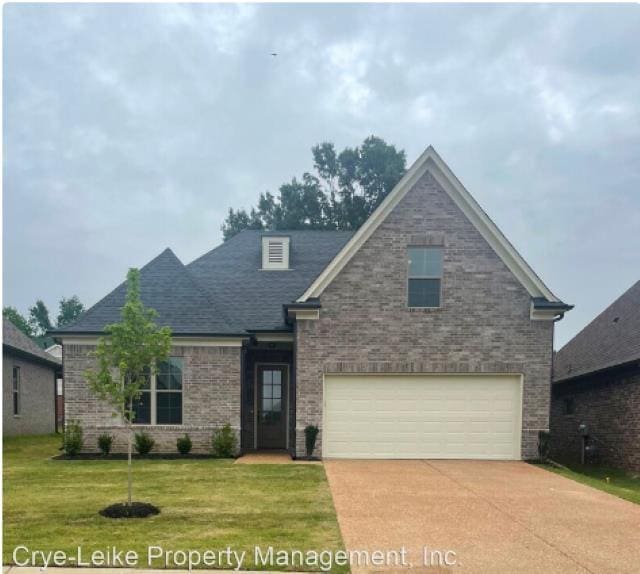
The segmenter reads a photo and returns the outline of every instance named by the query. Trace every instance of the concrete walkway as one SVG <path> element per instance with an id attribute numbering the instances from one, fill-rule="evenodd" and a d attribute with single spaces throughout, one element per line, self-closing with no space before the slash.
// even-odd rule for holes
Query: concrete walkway
<path id="1" fill-rule="evenodd" d="M 545 574 L 560 573 L 635 574 L 640 572 L 640 506 L 522 462 L 450 461 L 387 461 L 325 460 L 325 465 L 346 549 L 390 550 L 405 547 L 414 566 L 412 572 L 509 573 Z M 382 568 L 353 567 L 351 572 L 397 572 L 399 568 Z M 448 566 L 440 558 L 447 551 L 456 552 L 445 556 L 455 560 L 455 566 Z M 429 569 L 424 567 L 423 546 L 428 548 Z"/>
<path id="2" fill-rule="evenodd" d="M 257 452 L 247 453 L 235 460 L 235 464 L 317 464 L 321 464 L 321 461 L 293 460 L 287 451 L 257 451 Z"/>

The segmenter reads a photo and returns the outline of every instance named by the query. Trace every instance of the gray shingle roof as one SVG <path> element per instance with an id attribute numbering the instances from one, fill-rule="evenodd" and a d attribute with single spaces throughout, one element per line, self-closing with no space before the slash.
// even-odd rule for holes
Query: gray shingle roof
<path id="1" fill-rule="evenodd" d="M 557 353 L 554 360 L 554 381 L 558 382 L 640 359 L 640 280 L 600 314 Z"/>
<path id="2" fill-rule="evenodd" d="M 158 325 L 171 327 L 173 332 L 187 334 L 227 334 L 236 333 L 225 315 L 198 284 L 191 274 L 170 249 L 166 249 L 140 270 L 140 286 L 141 298 L 146 306 L 154 308 L 158 313 L 156 321 Z M 126 282 L 124 282 L 88 310 L 73 324 L 56 331 L 58 333 L 102 332 L 106 325 L 119 321 L 126 294 Z"/>
<path id="3" fill-rule="evenodd" d="M 62 364 L 59 360 L 53 356 L 47 353 L 26 335 L 21 331 L 10 321 L 3 316 L 3 347 L 9 350 L 14 350 L 31 356 L 35 359 L 57 365 Z"/>
<path id="4" fill-rule="evenodd" d="M 221 245 L 192 262 L 187 267 L 215 301 L 219 303 L 237 324 L 248 330 L 273 330 L 285 328 L 283 317 L 283 304 L 290 303 L 299 297 L 335 256 L 350 238 L 354 232 L 340 231 L 282 231 L 267 233 L 261 231 L 247 230 L 238 234 Z M 290 237 L 290 271 L 261 271 L 261 237 L 266 234 Z"/>
<path id="5" fill-rule="evenodd" d="M 352 232 L 332 231 L 281 231 L 269 233 L 262 231 L 247 230 L 240 233 L 185 267 L 169 248 L 141 269 L 141 297 L 145 305 L 159 312 L 158 325 L 169 325 L 175 334 L 239 334 L 249 331 L 285 329 L 283 306 L 299 297 L 352 236 Z M 127 285 L 123 283 L 87 311 L 73 324 L 61 329 L 58 333 L 99 333 L 106 325 L 119 320 Z M 290 269 L 285 271 L 261 271 L 261 237 L 266 234 L 290 236 Z"/>

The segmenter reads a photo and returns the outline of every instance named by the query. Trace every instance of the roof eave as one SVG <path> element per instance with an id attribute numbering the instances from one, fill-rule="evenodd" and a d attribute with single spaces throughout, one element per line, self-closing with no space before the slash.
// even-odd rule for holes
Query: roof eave
<path id="1" fill-rule="evenodd" d="M 3 342 L 3 350 L 14 354 L 28 360 L 39 363 L 44 364 L 53 368 L 58 369 L 62 368 L 62 363 L 58 361 L 53 357 L 50 359 L 34 354 L 19 348 L 13 346 Z"/>
<path id="2" fill-rule="evenodd" d="M 573 382 L 579 379 L 592 376 L 596 376 L 610 371 L 627 368 L 636 365 L 640 368 L 640 357 L 636 357 L 636 358 L 618 363 L 599 368 L 593 370 L 575 374 L 572 374 L 563 378 L 552 380 L 552 384 L 556 385 Z"/>

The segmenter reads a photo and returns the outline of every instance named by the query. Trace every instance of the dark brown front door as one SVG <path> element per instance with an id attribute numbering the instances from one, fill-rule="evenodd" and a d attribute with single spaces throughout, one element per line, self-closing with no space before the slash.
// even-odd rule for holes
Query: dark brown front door
<path id="1" fill-rule="evenodd" d="M 277 449 L 286 448 L 286 414 L 287 366 L 282 366 L 259 365 L 257 369 L 257 447 L 263 449 Z"/>

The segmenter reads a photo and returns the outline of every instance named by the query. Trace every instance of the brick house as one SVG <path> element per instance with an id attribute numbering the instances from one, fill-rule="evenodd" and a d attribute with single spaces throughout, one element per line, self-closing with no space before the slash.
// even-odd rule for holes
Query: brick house
<path id="1" fill-rule="evenodd" d="M 188 431 L 197 450 L 207 450 L 212 430 L 228 422 L 239 435 L 241 450 L 286 449 L 294 456 L 304 456 L 304 428 L 312 423 L 321 429 L 315 454 L 326 457 L 522 459 L 536 456 L 539 430 L 548 430 L 553 323 L 571 308 L 553 295 L 497 228 L 430 146 L 358 231 L 244 231 L 186 266 L 168 249 L 141 269 L 142 301 L 159 311 L 159 323 L 173 328 L 172 359 L 162 367 L 138 405 L 137 423 L 153 434 L 160 448 L 174 452 L 176 438 Z M 82 374 L 92 361 L 90 353 L 105 324 L 118 320 L 126 289 L 122 284 L 71 325 L 55 334 L 62 343 L 66 393 L 66 420 L 79 419 L 85 428 L 87 449 L 95 449 L 95 437 L 106 430 L 116 436 L 115 448 L 125 447 L 117 420 L 88 390 Z"/>
<path id="2" fill-rule="evenodd" d="M 19 435 L 44 434 L 56 432 L 56 378 L 61 374 L 61 363 L 42 349 L 7 319 L 3 317 L 3 432 L 6 436 Z"/>
<path id="3" fill-rule="evenodd" d="M 640 281 L 638 281 L 562 348 L 555 357 L 552 393 L 551 426 L 551 453 L 553 458 L 571 463 L 582 461 L 583 439 L 578 427 L 582 424 L 586 424 L 587 444 L 596 448 L 587 458 L 599 463 L 640 473 Z"/>

